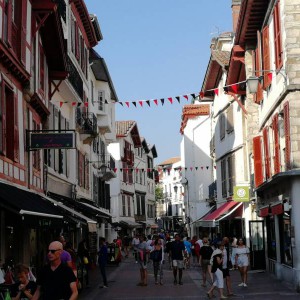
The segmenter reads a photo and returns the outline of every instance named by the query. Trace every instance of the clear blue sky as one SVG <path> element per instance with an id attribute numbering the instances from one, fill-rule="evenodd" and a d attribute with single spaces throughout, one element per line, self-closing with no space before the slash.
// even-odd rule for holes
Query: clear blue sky
<path id="1" fill-rule="evenodd" d="M 156 146 L 158 157 L 155 162 L 157 164 L 171 157 L 180 156 L 180 146 L 181 136 L 179 132 L 181 121 L 182 106 L 189 103 L 183 97 L 180 104 L 176 103 L 170 104 L 166 98 L 185 94 L 196 93 L 200 91 L 210 55 L 210 42 L 212 38 L 225 31 L 232 31 L 231 0 L 85 0 L 89 12 L 97 15 L 101 30 L 104 38 L 96 48 L 97 52 L 105 59 L 117 93 L 119 101 L 133 101 L 165 98 L 165 104 L 162 108 L 160 101 L 157 107 L 152 100 L 150 109 L 146 104 L 142 109 L 138 104 L 136 108 L 130 104 L 130 108 L 116 104 L 116 120 L 135 120 L 138 125 L 140 135 L 146 138 L 147 142 Z"/>

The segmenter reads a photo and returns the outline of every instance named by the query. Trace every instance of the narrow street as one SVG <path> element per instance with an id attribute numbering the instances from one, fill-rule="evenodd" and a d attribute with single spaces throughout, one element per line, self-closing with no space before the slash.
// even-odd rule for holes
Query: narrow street
<path id="1" fill-rule="evenodd" d="M 208 288 L 201 287 L 201 277 L 200 273 L 201 269 L 197 267 L 184 271 L 182 286 L 174 286 L 172 272 L 167 264 L 165 264 L 164 273 L 164 286 L 154 284 L 152 264 L 149 263 L 148 287 L 140 287 L 136 285 L 139 281 L 139 268 L 131 256 L 123 261 L 118 267 L 109 265 L 107 268 L 108 278 L 108 283 L 109 287 L 105 289 L 98 287 L 102 284 L 100 272 L 98 269 L 91 270 L 90 274 L 91 280 L 91 286 L 83 290 L 80 294 L 79 299 L 84 300 L 113 299 L 123 299 L 121 300 L 131 299 L 207 299 L 206 292 Z M 238 271 L 231 271 L 233 289 L 235 296 L 229 297 L 232 299 L 262 299 L 266 300 L 283 299 L 299 299 L 299 294 L 294 291 L 291 286 L 288 286 L 273 278 L 268 273 L 249 271 L 248 287 L 244 288 L 238 287 L 240 280 Z"/>

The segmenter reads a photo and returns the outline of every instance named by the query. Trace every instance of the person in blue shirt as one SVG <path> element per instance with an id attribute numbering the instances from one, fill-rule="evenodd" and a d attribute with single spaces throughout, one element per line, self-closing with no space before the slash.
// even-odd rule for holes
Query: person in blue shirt
<path id="1" fill-rule="evenodd" d="M 170 251 L 172 259 L 173 272 L 174 280 L 174 285 L 177 285 L 177 271 L 178 269 L 179 277 L 179 285 L 182 285 L 183 265 L 183 256 L 185 249 L 185 248 L 184 244 L 179 235 L 180 234 L 176 234 L 175 236 L 175 240 L 172 242 Z"/>
<path id="2" fill-rule="evenodd" d="M 106 242 L 104 237 L 100 237 L 99 242 L 98 261 L 98 263 L 102 277 L 103 281 L 103 286 L 100 286 L 100 288 L 107 288 L 108 286 L 107 281 L 106 270 L 106 266 L 108 258 L 108 254 Z"/>
<path id="3" fill-rule="evenodd" d="M 184 239 L 185 251 L 185 264 L 184 262 L 185 268 L 190 268 L 190 258 L 192 254 L 192 246 L 190 237 L 187 237 L 185 241 Z"/>

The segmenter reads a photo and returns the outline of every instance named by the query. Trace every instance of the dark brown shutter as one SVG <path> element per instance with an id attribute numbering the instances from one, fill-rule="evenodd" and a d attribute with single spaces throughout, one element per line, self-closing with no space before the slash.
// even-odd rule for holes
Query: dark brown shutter
<path id="1" fill-rule="evenodd" d="M 289 102 L 286 102 L 284 105 L 284 125 L 285 143 L 285 161 L 286 167 L 287 169 L 291 169 L 291 150 L 290 131 L 290 123 L 289 106 Z"/>
<path id="2" fill-rule="evenodd" d="M 13 137 L 14 141 L 14 161 L 19 162 L 19 134 L 18 117 L 18 99 L 17 94 L 14 94 L 14 119 L 13 117 L 14 123 L 14 133 Z"/>
<path id="3" fill-rule="evenodd" d="M 21 20 L 22 18 L 21 25 L 20 39 L 21 41 L 21 56 L 20 56 L 22 64 L 25 65 L 26 63 L 26 39 L 27 21 L 27 2 L 26 0 L 22 0 L 22 13 Z"/>
<path id="4" fill-rule="evenodd" d="M 253 150 L 254 168 L 254 174 L 255 186 L 257 187 L 263 183 L 263 169 L 262 160 L 261 141 L 261 137 L 259 136 L 253 138 Z"/>

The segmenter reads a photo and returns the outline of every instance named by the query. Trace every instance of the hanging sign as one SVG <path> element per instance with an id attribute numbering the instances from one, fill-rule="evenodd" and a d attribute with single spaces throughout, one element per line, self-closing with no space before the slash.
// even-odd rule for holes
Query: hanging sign
<path id="1" fill-rule="evenodd" d="M 74 133 L 51 133 L 45 132 L 35 133 L 31 132 L 30 135 L 29 140 L 30 138 L 29 146 L 30 150 L 47 149 L 69 149 L 74 148 Z"/>
<path id="2" fill-rule="evenodd" d="M 237 202 L 248 202 L 249 200 L 249 187 L 247 186 L 234 186 L 234 191 L 233 200 Z"/>

